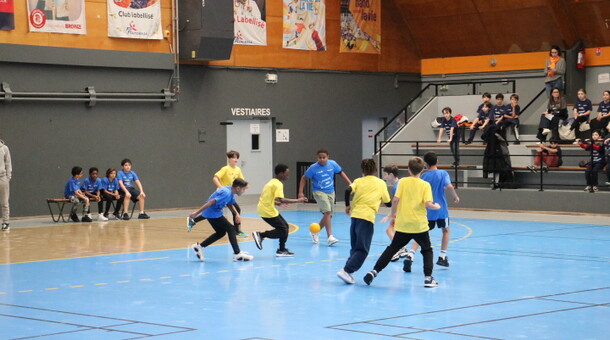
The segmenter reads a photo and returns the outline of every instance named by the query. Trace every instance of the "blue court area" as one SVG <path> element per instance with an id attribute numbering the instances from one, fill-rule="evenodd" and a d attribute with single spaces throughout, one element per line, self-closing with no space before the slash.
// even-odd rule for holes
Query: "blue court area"
<path id="1" fill-rule="evenodd" d="M 319 212 L 287 211 L 281 215 L 301 228 L 289 236 L 288 247 L 297 254 L 294 258 L 275 258 L 277 240 L 265 240 L 262 252 L 251 242 L 240 243 L 241 247 L 255 256 L 254 261 L 243 263 L 232 262 L 230 245 L 207 247 L 205 262 L 199 262 L 187 245 L 182 249 L 4 265 L 0 266 L 0 339 L 139 339 L 153 337 L 161 339 L 434 339 L 609 339 L 610 330 L 610 267 L 608 226 L 603 224 L 576 224 L 454 218 L 452 222 L 452 242 L 449 248 L 450 268 L 435 266 L 434 276 L 439 282 L 438 288 L 424 288 L 421 255 L 416 257 L 412 273 L 403 273 L 401 262 L 392 263 L 368 286 L 361 280 L 388 243 L 384 225 L 377 225 L 370 258 L 356 275 L 356 285 L 345 285 L 336 275 L 349 253 L 349 216 L 338 212 L 334 219 L 335 234 L 342 242 L 329 248 L 323 236 L 319 245 L 312 245 L 306 225 L 319 219 Z M 437 258 L 441 232 L 434 229 L 431 233 Z M 39 247 L 30 251 L 44 253 L 44 239 Z"/>

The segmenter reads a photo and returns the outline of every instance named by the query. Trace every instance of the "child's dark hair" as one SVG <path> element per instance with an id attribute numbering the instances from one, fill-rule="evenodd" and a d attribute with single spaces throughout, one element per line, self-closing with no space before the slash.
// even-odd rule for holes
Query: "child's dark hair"
<path id="1" fill-rule="evenodd" d="M 329 154 L 328 150 L 327 150 L 323 148 L 319 149 L 316 153 L 316 155 L 320 154 L 321 153 L 325 153 L 323 154 L 329 155 Z"/>
<path id="2" fill-rule="evenodd" d="M 486 103 L 485 104 L 484 102 L 483 107 L 488 107 L 486 108 L 490 109 L 492 108 L 492 104 L 488 102 Z"/>
<path id="3" fill-rule="evenodd" d="M 388 174 L 392 174 L 396 177 L 398 177 L 398 167 L 395 165 L 388 165 L 383 168 L 383 172 Z"/>
<path id="4" fill-rule="evenodd" d="M 112 171 L 116 172 L 118 171 L 114 168 L 108 168 L 106 172 L 106 177 L 109 177 L 110 173 L 114 172 Z"/>
<path id="5" fill-rule="evenodd" d="M 227 158 L 235 158 L 239 159 L 240 158 L 240 154 L 239 152 L 234 150 L 231 150 L 226 153 Z"/>
<path id="6" fill-rule="evenodd" d="M 511 99 L 514 98 L 517 100 L 519 100 L 519 95 L 517 94 L 512 94 L 510 97 Z"/>
<path id="7" fill-rule="evenodd" d="M 495 97 L 495 99 L 504 99 L 504 95 L 502 93 L 498 93 Z"/>
<path id="8" fill-rule="evenodd" d="M 430 166 L 434 166 L 437 165 L 438 159 L 438 158 L 435 152 L 427 152 L 424 156 L 424 158 L 423 159 L 426 164 Z"/>
<path id="9" fill-rule="evenodd" d="M 277 175 L 286 171 L 289 167 L 287 165 L 280 163 L 281 164 L 277 164 L 274 169 L 274 174 Z"/>
<path id="10" fill-rule="evenodd" d="M 82 167 L 76 166 L 74 166 L 71 171 L 72 176 L 74 176 L 78 175 L 82 173 Z"/>
<path id="11" fill-rule="evenodd" d="M 419 157 L 412 157 L 409 162 L 408 167 L 411 172 L 411 174 L 415 176 L 419 174 L 423 171 L 424 167 L 424 161 Z"/>
<path id="12" fill-rule="evenodd" d="M 89 168 L 89 175 L 93 174 L 92 173 L 92 172 L 97 171 L 99 174 L 99 169 L 96 167 L 93 167 Z"/>
<path id="13" fill-rule="evenodd" d="M 377 168 L 375 160 L 370 158 L 368 159 L 363 159 L 361 162 L 361 169 L 364 175 L 366 176 L 371 175 L 375 173 Z"/>
<path id="14" fill-rule="evenodd" d="M 491 99 L 491 94 L 487 92 L 486 92 L 482 94 L 482 98 L 487 98 Z"/>
<path id="15" fill-rule="evenodd" d="M 121 166 L 123 166 L 127 163 L 133 164 L 132 163 L 130 160 L 131 159 L 126 158 L 121 161 Z"/>
<path id="16" fill-rule="evenodd" d="M 587 93 L 585 89 L 584 88 L 580 88 L 576 91 L 578 92 L 582 92 L 581 91 L 586 95 Z"/>
<path id="17" fill-rule="evenodd" d="M 232 186 L 232 187 L 237 188 L 242 188 L 247 187 L 248 184 L 249 183 L 244 180 L 240 178 L 237 178 L 233 181 Z"/>
<path id="18" fill-rule="evenodd" d="M 554 143 L 558 144 L 559 142 L 559 140 L 555 138 L 551 138 L 550 141 L 550 143 Z"/>
<path id="19" fill-rule="evenodd" d="M 444 113 L 445 113 L 446 110 L 449 114 L 452 114 L 452 109 L 450 107 L 446 107 L 444 108 L 443 108 L 441 112 Z"/>

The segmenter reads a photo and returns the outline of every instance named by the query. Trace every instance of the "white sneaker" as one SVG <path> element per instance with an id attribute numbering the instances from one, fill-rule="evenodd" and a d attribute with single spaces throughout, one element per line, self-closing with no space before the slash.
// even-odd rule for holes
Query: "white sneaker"
<path id="1" fill-rule="evenodd" d="M 340 241 L 333 236 L 331 234 L 328 238 L 328 246 L 331 246 L 337 243 L 338 242 Z"/>
<path id="2" fill-rule="evenodd" d="M 250 261 L 254 258 L 253 256 L 248 254 L 247 252 L 241 251 L 240 253 L 236 254 L 233 255 L 233 260 L 234 262 L 243 261 Z"/>
<path id="3" fill-rule="evenodd" d="M 348 273 L 342 268 L 341 270 L 337 272 L 337 276 L 341 279 L 347 284 L 354 284 L 355 282 L 355 281 L 352 274 Z"/>
<path id="4" fill-rule="evenodd" d="M 546 128 L 542 130 L 542 135 L 546 135 L 545 136 L 549 134 L 551 131 L 550 129 Z"/>
<path id="5" fill-rule="evenodd" d="M 314 244 L 318 244 L 319 242 L 319 233 L 310 233 L 312 238 L 312 240 Z"/>
<path id="6" fill-rule="evenodd" d="M 404 247 L 403 247 L 392 256 L 391 261 L 393 262 L 397 261 L 401 258 L 408 256 L 408 253 Z"/>
<path id="7" fill-rule="evenodd" d="M 108 221 L 108 218 L 104 216 L 104 215 L 100 213 L 98 216 L 98 220 L 101 221 Z"/>
<path id="8" fill-rule="evenodd" d="M 199 243 L 196 243 L 192 245 L 191 248 L 195 253 L 197 257 L 200 261 L 204 261 L 205 260 L 204 255 L 204 250 Z"/>
<path id="9" fill-rule="evenodd" d="M 584 191 L 590 191 L 591 190 L 591 186 L 586 186 L 584 189 Z"/>

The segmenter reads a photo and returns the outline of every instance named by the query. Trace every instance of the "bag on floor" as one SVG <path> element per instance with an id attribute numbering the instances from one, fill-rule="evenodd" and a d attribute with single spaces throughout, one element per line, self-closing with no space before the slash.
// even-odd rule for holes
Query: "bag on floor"
<path id="1" fill-rule="evenodd" d="M 558 130 L 559 134 L 561 140 L 572 140 L 576 139 L 575 130 L 570 129 L 570 125 L 560 125 Z"/>

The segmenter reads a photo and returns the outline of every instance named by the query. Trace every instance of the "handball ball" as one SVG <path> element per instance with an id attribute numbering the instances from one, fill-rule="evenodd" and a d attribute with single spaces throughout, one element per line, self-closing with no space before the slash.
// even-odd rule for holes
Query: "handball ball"
<path id="1" fill-rule="evenodd" d="M 309 227 L 310 231 L 310 232 L 315 234 L 321 231 L 321 226 L 317 223 L 313 222 L 315 223 L 311 223 Z"/>

